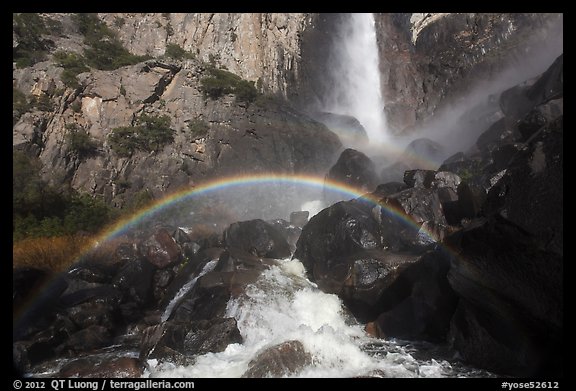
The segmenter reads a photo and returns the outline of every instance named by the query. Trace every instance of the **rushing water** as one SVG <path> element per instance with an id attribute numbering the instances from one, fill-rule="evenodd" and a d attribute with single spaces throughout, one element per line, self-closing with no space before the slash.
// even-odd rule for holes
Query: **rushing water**
<path id="1" fill-rule="evenodd" d="M 263 350 L 283 342 L 295 340 L 300 341 L 312 358 L 312 364 L 304 365 L 298 372 L 285 374 L 289 377 L 352 377 L 363 376 L 386 377 L 487 377 L 491 374 L 456 365 L 437 357 L 416 358 L 423 348 L 398 341 L 388 341 L 371 338 L 364 332 L 363 327 L 347 314 L 339 298 L 332 294 L 325 294 L 306 278 L 303 265 L 297 260 L 283 260 L 263 273 L 257 282 L 249 286 L 244 294 L 229 301 L 226 316 L 236 318 L 243 340 L 243 344 L 230 344 L 224 352 L 204 354 L 198 357 L 193 365 L 181 366 L 166 362 L 158 364 L 156 360 L 148 360 L 149 368 L 144 375 L 150 377 L 241 377 L 249 367 L 249 363 Z"/>
<path id="2" fill-rule="evenodd" d="M 216 259 L 206 263 L 206 264 L 198 275 L 194 278 L 182 286 L 182 287 L 177 293 L 171 301 L 170 301 L 161 317 L 162 322 L 166 321 L 170 316 L 174 308 L 181 298 L 193 288 L 199 278 L 203 276 L 207 273 L 211 271 L 217 266 L 218 260 Z"/>
<path id="3" fill-rule="evenodd" d="M 326 111 L 353 116 L 363 125 L 371 142 L 383 142 L 386 138 L 386 125 L 384 113 L 384 102 L 382 97 L 379 64 L 379 58 L 374 16 L 370 13 L 351 13 L 342 23 L 336 43 L 332 49 L 332 54 L 330 64 L 331 75 L 334 82 L 325 109 Z"/>

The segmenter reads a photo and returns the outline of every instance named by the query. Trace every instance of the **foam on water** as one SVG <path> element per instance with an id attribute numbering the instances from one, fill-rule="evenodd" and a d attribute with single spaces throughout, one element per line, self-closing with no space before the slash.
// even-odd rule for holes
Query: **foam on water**
<path id="1" fill-rule="evenodd" d="M 231 344 L 223 352 L 206 354 L 198 357 L 193 365 L 185 366 L 149 361 L 150 370 L 144 376 L 157 377 L 241 377 L 248 368 L 249 363 L 264 349 L 286 341 L 299 340 L 312 357 L 312 363 L 296 373 L 288 374 L 292 377 L 344 377 L 367 376 L 398 377 L 436 377 L 445 375 L 445 368 L 449 367 L 449 363 L 435 361 L 419 362 L 401 347 L 395 345 L 389 350 L 385 348 L 387 342 L 373 339 L 366 335 L 362 326 L 356 323 L 351 316 L 347 315 L 341 301 L 336 295 L 323 293 L 305 277 L 304 265 L 297 260 L 285 260 L 262 273 L 257 282 L 247 288 L 245 294 L 229 301 L 226 315 L 235 318 L 244 341 L 242 344 Z M 373 354 L 362 347 L 371 343 L 377 343 L 383 346 L 379 354 Z"/>

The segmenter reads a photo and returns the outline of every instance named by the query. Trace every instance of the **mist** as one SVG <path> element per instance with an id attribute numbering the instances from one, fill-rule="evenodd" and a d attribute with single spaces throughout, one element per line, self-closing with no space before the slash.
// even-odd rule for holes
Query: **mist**
<path id="1" fill-rule="evenodd" d="M 375 91 L 380 84 L 380 76 L 370 72 L 378 69 L 376 38 L 367 32 L 373 28 L 373 14 L 350 14 L 341 29 L 342 37 L 334 40 L 343 44 L 333 45 L 328 78 L 333 81 L 333 88 L 326 91 L 331 95 L 323 98 L 324 110 L 356 117 L 366 130 L 369 140 L 341 138 L 344 146 L 362 151 L 374 161 L 378 172 L 400 161 L 411 168 L 437 169 L 445 159 L 458 152 L 473 152 L 477 137 L 503 116 L 499 104 L 499 96 L 505 90 L 542 74 L 563 51 L 563 16 L 559 17 L 543 26 L 537 26 L 531 35 L 523 42 L 522 55 L 502 57 L 502 67 L 486 79 L 470 83 L 466 93 L 446 101 L 440 109 L 407 134 L 393 135 L 388 133 L 382 108 L 386 105 L 379 90 Z M 432 145 L 440 144 L 441 149 L 432 154 L 423 153 L 409 144 L 420 139 L 430 140 Z M 359 44 L 361 34 L 365 43 Z"/>

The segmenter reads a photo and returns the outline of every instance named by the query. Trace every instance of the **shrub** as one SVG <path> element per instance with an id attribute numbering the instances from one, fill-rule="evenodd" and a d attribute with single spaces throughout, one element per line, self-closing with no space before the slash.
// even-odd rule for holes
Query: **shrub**
<path id="1" fill-rule="evenodd" d="M 68 132 L 66 136 L 66 140 L 68 145 L 68 152 L 73 154 L 82 159 L 93 155 L 97 152 L 98 146 L 97 142 L 93 140 L 89 133 L 85 130 L 74 124 L 67 126 Z"/>
<path id="2" fill-rule="evenodd" d="M 125 18 L 121 17 L 115 17 L 114 20 L 114 25 L 119 28 L 123 27 L 125 24 L 126 23 Z"/>
<path id="3" fill-rule="evenodd" d="M 24 93 L 23 93 L 17 88 L 13 87 L 13 126 L 24 113 L 29 111 L 31 107 Z"/>
<path id="4" fill-rule="evenodd" d="M 209 128 L 209 124 L 204 121 L 200 119 L 193 119 L 188 122 L 188 128 L 191 132 L 194 137 L 201 137 L 205 136 L 208 132 Z"/>
<path id="5" fill-rule="evenodd" d="M 174 141 L 174 130 L 170 128 L 170 119 L 167 115 L 161 116 L 154 116 L 143 114 L 138 119 L 136 126 L 114 128 L 109 136 L 109 142 L 112 149 L 120 156 L 128 157 L 136 150 L 142 150 L 150 152 L 158 150 L 165 145 Z"/>
<path id="6" fill-rule="evenodd" d="M 101 70 L 113 70 L 121 67 L 138 63 L 150 58 L 149 56 L 137 56 L 132 54 L 125 49 L 112 30 L 111 30 L 98 18 L 96 14 L 88 13 L 79 13 L 74 16 L 74 20 L 80 31 L 85 36 L 84 43 L 90 47 L 84 50 L 84 55 L 88 65 Z"/>
<path id="7" fill-rule="evenodd" d="M 30 106 L 40 111 L 49 112 L 53 111 L 54 109 L 54 104 L 49 96 L 45 94 L 41 94 L 43 95 L 33 97 L 30 101 Z"/>
<path id="8" fill-rule="evenodd" d="M 192 59 L 195 57 L 193 53 L 190 52 L 185 50 L 178 45 L 176 44 L 168 44 L 165 51 L 165 56 L 168 57 L 179 60 L 186 59 Z"/>
<path id="9" fill-rule="evenodd" d="M 21 13 L 17 14 L 13 14 L 13 29 L 18 41 L 18 45 L 13 48 L 13 61 L 15 61 L 18 68 L 22 68 L 33 65 L 38 62 L 45 60 L 49 50 L 54 47 L 53 41 L 43 38 L 42 35 L 50 32 L 46 26 L 42 18 L 36 13 Z"/>
<path id="10" fill-rule="evenodd" d="M 53 57 L 57 65 L 63 67 L 64 69 L 61 75 L 61 78 L 65 85 L 72 88 L 77 88 L 79 84 L 76 76 L 81 73 L 89 71 L 89 69 L 86 65 L 86 59 L 82 55 L 75 53 L 69 53 L 61 51 L 55 53 Z"/>
<path id="11" fill-rule="evenodd" d="M 217 99 L 223 95 L 231 93 L 235 94 L 237 101 L 252 102 L 257 98 L 258 94 L 253 82 L 247 81 L 228 71 L 212 67 L 208 67 L 208 71 L 210 75 L 201 79 L 201 87 L 204 94 L 205 98 Z"/>
<path id="12" fill-rule="evenodd" d="M 80 113 L 82 109 L 82 104 L 80 100 L 78 99 L 77 99 L 70 105 L 71 109 L 76 113 Z"/>

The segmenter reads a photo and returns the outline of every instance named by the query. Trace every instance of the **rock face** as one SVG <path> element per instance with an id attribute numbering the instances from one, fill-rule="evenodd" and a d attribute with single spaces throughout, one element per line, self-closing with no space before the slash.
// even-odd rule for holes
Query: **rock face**
<path id="1" fill-rule="evenodd" d="M 562 28 L 562 14 L 556 14 L 418 13 L 412 14 L 391 13 L 375 15 L 380 55 L 381 80 L 386 113 L 390 128 L 397 133 L 416 127 L 429 119 L 444 105 L 453 103 L 467 92 L 474 83 L 481 80 L 485 83 L 511 64 L 515 64 L 516 83 L 523 81 L 530 74 L 524 73 L 526 62 L 538 63 L 540 59 L 535 56 L 528 59 L 521 54 L 523 50 L 544 52 L 547 56 L 544 67 L 562 52 L 562 41 L 554 39 L 558 36 L 555 29 Z M 518 62 L 516 55 L 523 59 Z"/>
<path id="2" fill-rule="evenodd" d="M 534 237 L 514 224 L 497 216 L 487 221 L 479 221 L 451 239 L 459 250 L 459 256 L 453 258 L 448 276 L 449 283 L 461 299 L 451 324 L 450 338 L 455 347 L 467 361 L 500 373 L 510 373 L 519 376 L 532 376 L 542 373 L 560 373 L 560 366 L 563 313 L 563 268 L 561 255 L 539 248 Z"/>
<path id="3" fill-rule="evenodd" d="M 158 13 L 136 14 L 118 14 L 99 14 L 109 27 L 118 32 L 118 37 L 130 52 L 139 55 L 147 54 L 155 57 L 163 55 L 168 45 L 175 44 L 197 55 L 199 59 L 207 62 L 211 60 L 248 80 L 257 81 L 269 91 L 286 95 L 291 85 L 298 76 L 301 51 L 301 34 L 308 28 L 312 15 L 303 13 L 178 13 L 162 14 Z M 124 20 L 120 28 L 117 24 L 118 20 Z"/>
<path id="4" fill-rule="evenodd" d="M 221 54 L 221 62 L 213 62 L 216 67 L 223 66 L 250 80 L 265 78 L 271 83 L 262 82 L 267 91 L 284 92 L 297 67 L 298 33 L 304 28 L 306 16 L 291 14 L 187 14 L 100 14 L 103 19 L 132 53 L 150 55 L 157 58 L 142 63 L 109 71 L 92 70 L 78 75 L 79 87 L 69 88 L 62 81 L 62 68 L 57 66 L 52 58 L 23 69 L 15 68 L 13 74 L 14 88 L 28 97 L 36 96 L 49 101 L 54 110 L 29 109 L 14 125 L 13 146 L 38 156 L 43 164 L 42 176 L 51 183 L 60 186 L 65 183 L 78 191 L 100 197 L 114 206 L 122 207 L 141 194 L 158 197 L 182 188 L 192 186 L 208 177 L 262 172 L 319 174 L 325 172 L 341 147 L 338 137 L 323 125 L 303 115 L 281 100 L 263 98 L 252 104 L 238 101 L 230 94 L 214 99 L 204 97 L 200 81 L 207 76 L 208 63 L 196 59 L 176 60 L 163 56 L 167 44 L 179 45 L 205 60 L 210 55 Z M 154 116 L 168 115 L 170 128 L 174 130 L 172 143 L 147 151 L 137 150 L 127 159 L 113 151 L 111 135 L 114 128 L 134 126 L 142 114 Z M 57 47 L 70 52 L 83 52 L 83 39 L 69 14 L 47 15 L 62 21 L 64 32 L 56 40 Z M 71 152 L 68 136 L 72 128 L 86 132 L 95 146 L 93 153 L 81 156 Z"/>

